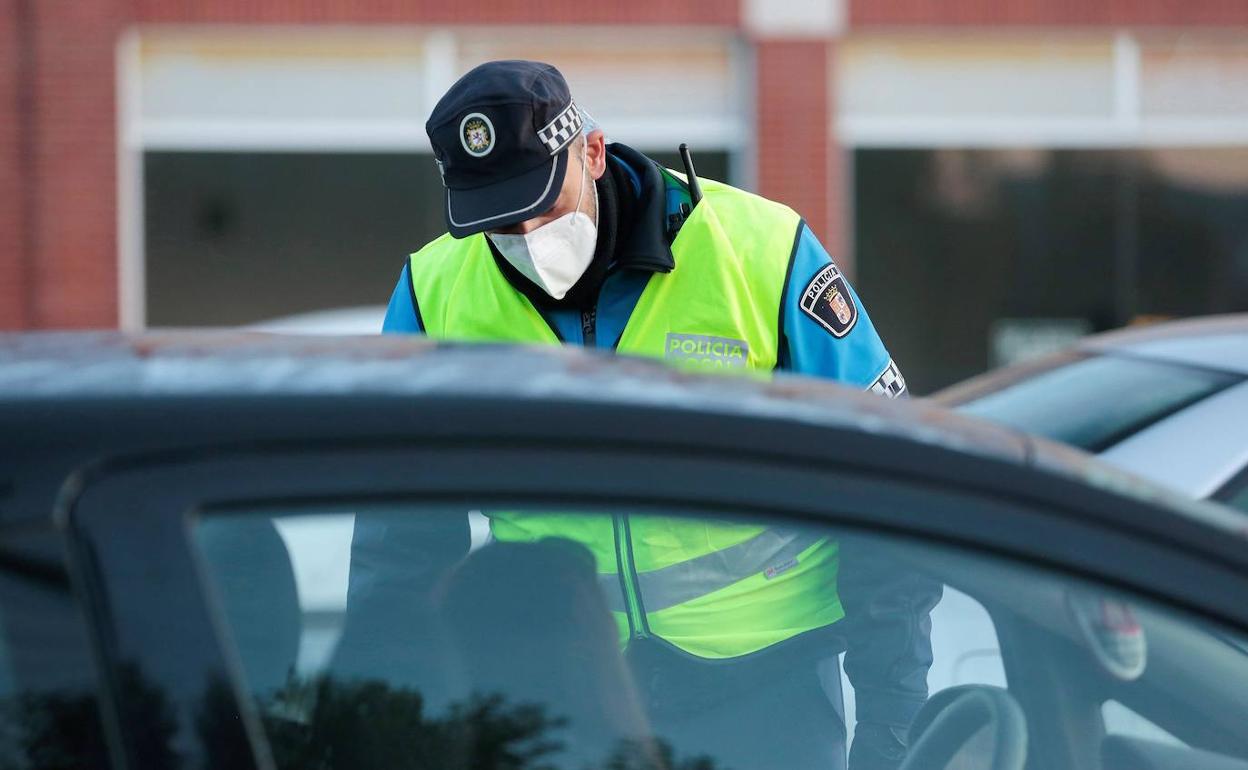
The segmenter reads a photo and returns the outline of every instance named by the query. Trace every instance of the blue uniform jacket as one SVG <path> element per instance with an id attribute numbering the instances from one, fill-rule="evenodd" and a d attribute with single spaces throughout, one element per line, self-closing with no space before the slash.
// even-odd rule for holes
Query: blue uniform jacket
<path id="1" fill-rule="evenodd" d="M 905 727 L 926 698 L 926 675 L 931 662 L 929 609 L 939 600 L 940 586 L 870 555 L 871 549 L 843 542 L 839 593 L 847 614 L 842 635 L 846 643 L 845 669 L 855 689 L 858 721 Z M 785 289 L 779 368 L 825 378 L 892 397 L 904 395 L 906 386 L 855 291 L 846 282 L 840 283 L 852 304 L 820 304 L 830 280 L 844 281 L 826 250 L 803 222 L 798 232 Z M 389 593 L 396 573 L 417 563 L 396 549 L 396 526 L 357 521 L 351 572 L 350 602 L 358 612 L 373 594 Z M 663 259 L 640 259 L 641 268 L 611 269 L 601 287 L 596 314 L 597 327 L 589 344 L 610 350 L 619 337 L 646 284 Z M 634 227 L 656 229 L 687 200 L 687 192 L 640 153 L 618 144 L 609 146 L 608 160 L 627 173 L 633 193 L 662 208 L 662 216 L 641 215 Z M 406 264 L 390 301 L 383 328 L 384 333 L 418 333 L 422 331 Z M 567 344 L 585 344 L 581 310 L 541 310 Z M 659 232 L 641 232 L 633 242 L 666 244 Z M 400 602 L 404 591 L 391 594 Z M 414 545 L 411 552 L 428 550 Z"/>

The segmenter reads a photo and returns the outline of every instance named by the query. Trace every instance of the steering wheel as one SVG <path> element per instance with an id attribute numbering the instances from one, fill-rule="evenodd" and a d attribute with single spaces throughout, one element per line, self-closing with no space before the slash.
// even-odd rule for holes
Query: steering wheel
<path id="1" fill-rule="evenodd" d="M 899 770 L 933 770 L 944 767 L 961 752 L 965 759 L 959 766 L 987 770 L 1023 770 L 1027 751 L 1027 732 L 1024 714 L 1014 698 L 1004 689 L 982 685 L 965 685 L 942 690 L 931 697 L 917 715 L 910 729 L 911 747 Z"/>

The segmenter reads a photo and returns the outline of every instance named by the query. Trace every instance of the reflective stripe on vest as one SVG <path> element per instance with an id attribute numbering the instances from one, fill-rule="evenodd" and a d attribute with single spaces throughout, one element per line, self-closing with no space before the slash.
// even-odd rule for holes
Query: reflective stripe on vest
<path id="1" fill-rule="evenodd" d="M 591 551 L 624 644 L 631 635 L 653 634 L 689 653 L 710 659 L 741 656 L 839 620 L 844 615 L 836 591 L 838 544 L 808 533 L 736 523 L 649 516 L 629 516 L 625 544 L 611 515 L 495 513 L 490 514 L 492 535 L 500 541 L 529 542 L 559 536 L 581 542 Z M 662 359 L 677 366 L 706 370 L 772 370 L 777 363 L 781 295 L 800 220 L 789 208 L 710 180 L 702 180 L 704 196 L 671 245 L 676 267 L 671 273 L 652 275 L 625 327 L 617 351 Z M 434 339 L 558 344 L 558 337 L 526 297 L 510 285 L 497 266 L 482 234 L 455 241 L 447 234 L 410 257 L 413 286 L 426 334 Z"/>
<path id="2" fill-rule="evenodd" d="M 648 572 L 638 572 L 637 581 L 647 612 L 656 612 L 700 598 L 757 574 L 774 578 L 796 564 L 803 552 L 825 539 L 816 534 L 791 531 L 772 527 L 741 543 Z M 608 605 L 613 611 L 625 612 L 624 600 L 620 594 L 617 574 L 599 574 L 599 582 L 608 598 Z"/>

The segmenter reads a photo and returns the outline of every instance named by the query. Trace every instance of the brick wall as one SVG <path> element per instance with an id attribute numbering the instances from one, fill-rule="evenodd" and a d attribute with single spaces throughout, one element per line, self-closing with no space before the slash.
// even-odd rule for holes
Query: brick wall
<path id="1" fill-rule="evenodd" d="M 35 0 L 5 0 L 0 36 L 7 33 L 14 45 L 0 45 L 0 90 L 3 100 L 0 121 L 8 130 L 0 139 L 0 153 L 9 153 L 0 176 L 0 249 L 4 254 L 0 274 L 0 328 L 114 327 L 117 322 L 117 288 L 114 114 L 114 46 L 122 24 L 121 3 L 108 0 L 78 3 L 54 3 Z"/>
<path id="2" fill-rule="evenodd" d="M 828 45 L 829 68 L 825 70 L 829 81 L 825 90 L 828 95 L 829 126 L 826 146 L 828 150 L 827 173 L 827 196 L 826 207 L 828 219 L 827 232 L 819 234 L 825 247 L 852 281 L 855 277 L 855 265 L 853 249 L 852 208 L 852 179 L 851 156 L 839 143 L 835 130 L 835 116 L 837 101 L 835 74 L 831 65 L 835 60 L 835 44 Z"/>
<path id="3" fill-rule="evenodd" d="M 121 3 L 101 0 L 85 3 L 38 3 L 35 78 L 37 136 L 35 170 L 39 180 L 36 199 L 35 322 L 42 327 L 107 327 L 117 325 L 115 93 L 115 42 L 122 27 Z"/>
<path id="4" fill-rule="evenodd" d="M 474 2 L 451 2 L 447 0 L 248 0 L 136 0 L 136 18 L 141 21 L 164 22 L 269 22 L 292 23 L 496 23 L 707 24 L 736 26 L 739 16 L 739 0 L 697 0 L 693 2 L 674 2 L 670 0 L 478 0 Z"/>
<path id="5" fill-rule="evenodd" d="M 839 215 L 840 183 L 833 184 L 831 155 L 841 155 L 826 140 L 830 119 L 829 86 L 828 82 L 830 45 L 824 40 L 766 39 L 756 43 L 756 77 L 758 192 L 764 196 L 788 204 L 800 213 L 814 232 L 833 254 L 843 255 L 844 235 Z"/>
<path id="6" fill-rule="evenodd" d="M 885 26 L 1112 26 L 1203 26 L 1248 25 L 1248 3 L 1243 0 L 849 0 L 850 27 Z"/>
<path id="7" fill-rule="evenodd" d="M 26 328 L 28 324 L 28 292 L 26 286 L 27 251 L 25 244 L 23 191 L 20 185 L 23 132 L 18 110 L 22 65 L 22 53 L 18 35 L 19 19 L 18 0 L 0 0 L 0 329 Z"/>

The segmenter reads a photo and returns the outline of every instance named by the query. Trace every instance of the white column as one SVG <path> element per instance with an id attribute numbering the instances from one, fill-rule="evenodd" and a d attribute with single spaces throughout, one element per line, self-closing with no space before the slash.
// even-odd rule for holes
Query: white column
<path id="1" fill-rule="evenodd" d="M 440 30 L 430 33 L 425 40 L 424 53 L 423 91 L 424 95 L 424 116 L 428 116 L 438 101 L 462 73 L 456 73 L 458 54 L 458 44 L 454 33 L 448 30 Z"/>
<path id="2" fill-rule="evenodd" d="M 1131 33 L 1126 31 L 1120 31 L 1115 35 L 1113 49 L 1114 87 L 1114 119 L 1118 129 L 1125 133 L 1134 135 L 1139 130 L 1141 122 L 1140 87 L 1141 71 L 1141 55 L 1139 43 Z"/>
<path id="3" fill-rule="evenodd" d="M 140 115 L 141 62 L 140 35 L 137 29 L 131 28 L 121 35 L 116 50 L 116 116 L 117 190 L 116 211 L 117 215 L 118 305 L 119 326 L 122 331 L 140 331 L 146 326 L 145 267 L 145 219 L 143 193 L 143 146 L 139 135 Z"/>

